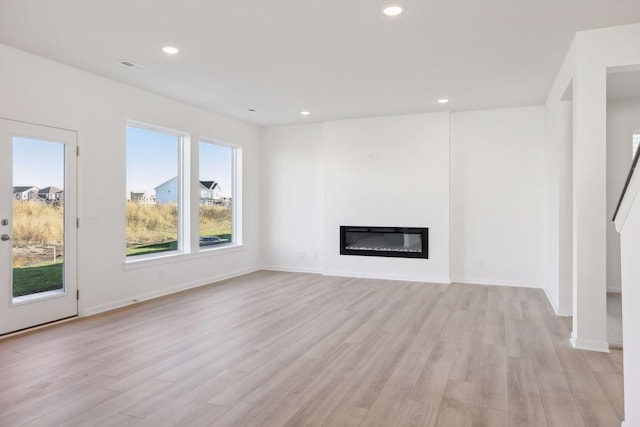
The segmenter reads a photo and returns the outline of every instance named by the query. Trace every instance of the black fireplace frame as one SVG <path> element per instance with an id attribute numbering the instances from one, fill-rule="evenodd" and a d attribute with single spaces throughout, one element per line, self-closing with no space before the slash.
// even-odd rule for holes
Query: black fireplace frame
<path id="1" fill-rule="evenodd" d="M 370 256 L 385 257 L 416 258 L 428 259 L 428 234 L 429 228 L 411 227 L 390 227 L 368 226 L 340 226 L 340 255 Z M 400 251 L 388 250 L 351 249 L 347 248 L 347 232 L 378 233 L 411 234 L 419 234 L 421 237 L 421 252 Z"/>

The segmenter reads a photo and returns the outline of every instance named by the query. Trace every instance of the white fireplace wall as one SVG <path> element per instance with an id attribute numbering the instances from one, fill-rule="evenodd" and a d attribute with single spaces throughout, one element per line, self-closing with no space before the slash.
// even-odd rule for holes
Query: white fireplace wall
<path id="1" fill-rule="evenodd" d="M 543 157 L 544 117 L 542 107 L 518 108 L 446 114 L 440 113 L 336 121 L 316 124 L 264 128 L 262 136 L 262 224 L 263 266 L 270 269 L 434 281 L 446 281 L 450 277 L 459 282 L 540 286 L 543 276 Z M 409 222 L 430 227 L 429 260 L 391 259 L 338 255 L 339 225 L 414 225 Z M 453 134 L 450 148 L 449 131 Z M 475 197 L 487 193 L 490 197 Z"/>
<path id="2" fill-rule="evenodd" d="M 323 148 L 323 274 L 449 283 L 449 113 L 434 113 L 333 121 L 324 123 Z M 339 229 L 340 225 L 429 227 L 429 259 L 416 259 L 346 256 L 339 255 Z"/>

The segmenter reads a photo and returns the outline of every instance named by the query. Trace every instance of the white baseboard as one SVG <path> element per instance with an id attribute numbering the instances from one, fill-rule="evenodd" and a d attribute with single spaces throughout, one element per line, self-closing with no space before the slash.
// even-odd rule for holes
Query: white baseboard
<path id="1" fill-rule="evenodd" d="M 610 353 L 609 346 L 608 342 L 605 341 L 589 340 L 580 339 L 576 337 L 575 332 L 571 334 L 570 342 L 573 348 L 591 351 L 601 352 L 606 353 Z"/>
<path id="2" fill-rule="evenodd" d="M 467 277 L 452 277 L 451 279 L 452 283 L 473 284 L 480 285 L 503 286 L 519 287 L 534 288 L 543 288 L 540 284 L 522 281 L 509 281 L 497 279 L 487 279 Z"/>
<path id="3" fill-rule="evenodd" d="M 558 316 L 567 317 L 573 316 L 573 312 L 572 307 L 562 306 L 560 307 L 559 307 L 557 312 L 556 313 Z"/>
<path id="4" fill-rule="evenodd" d="M 555 300 L 553 299 L 547 289 L 548 288 L 543 288 L 545 294 L 556 315 L 559 315 L 559 307 Z"/>
<path id="5" fill-rule="evenodd" d="M 79 310 L 79 316 L 84 317 L 93 315 L 120 308 L 140 302 L 164 296 L 186 290 L 210 284 L 235 277 L 254 272 L 260 270 L 260 268 L 249 268 L 207 278 L 192 282 L 181 284 L 180 285 L 140 295 L 131 296 L 125 299 Z"/>
<path id="6" fill-rule="evenodd" d="M 322 274 L 322 268 L 303 268 L 297 267 L 275 266 L 262 266 L 262 270 L 276 271 L 283 272 L 305 273 L 316 274 Z"/>
<path id="7" fill-rule="evenodd" d="M 444 284 L 450 284 L 451 282 L 450 277 L 427 276 L 419 275 L 383 274 L 365 274 L 357 272 L 330 271 L 323 271 L 321 274 L 325 276 L 350 277 L 356 278 L 373 279 L 386 280 L 405 281 L 425 283 Z"/>
<path id="8" fill-rule="evenodd" d="M 544 292 L 554 311 L 557 316 L 567 317 L 572 316 L 572 308 L 570 307 L 562 306 L 558 306 L 549 293 L 547 289 L 548 288 L 543 288 Z"/>

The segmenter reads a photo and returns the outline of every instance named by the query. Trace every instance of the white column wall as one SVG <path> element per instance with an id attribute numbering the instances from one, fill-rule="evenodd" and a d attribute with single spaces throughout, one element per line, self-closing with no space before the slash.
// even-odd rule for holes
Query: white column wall
<path id="1" fill-rule="evenodd" d="M 581 33 L 575 37 L 578 42 L 576 75 L 573 88 L 574 98 L 573 197 L 573 291 L 574 298 L 573 313 L 573 324 L 571 340 L 575 347 L 602 351 L 608 351 L 606 331 L 606 124 L 606 67 L 590 67 L 593 60 L 592 53 L 580 43 Z"/>
<path id="2" fill-rule="evenodd" d="M 563 316 L 570 316 L 573 312 L 573 224 L 573 146 L 574 142 L 573 133 L 573 101 L 561 101 L 559 105 L 559 117 L 561 125 L 560 132 L 560 137 L 558 141 L 559 161 L 558 181 L 559 185 L 559 222 L 558 237 L 559 241 L 558 258 L 559 265 L 558 300 L 558 309 L 557 314 Z"/>
<path id="3" fill-rule="evenodd" d="M 572 196 L 572 101 L 548 101 L 545 107 L 545 247 L 545 283 L 544 288 L 550 301 L 558 315 L 568 316 L 572 314 Z"/>
<path id="4" fill-rule="evenodd" d="M 573 242 L 572 254 L 573 282 L 573 328 L 571 342 L 578 348 L 608 352 L 606 336 L 606 241 L 607 215 L 606 162 L 606 68 L 640 64 L 640 45 L 636 42 L 640 37 L 640 24 L 628 25 L 581 32 L 577 34 L 547 99 L 547 109 L 550 102 L 560 102 L 567 87 L 572 81 L 573 93 L 573 206 L 572 212 Z M 568 180 L 560 169 L 558 186 L 566 185 Z M 558 212 L 559 220 L 562 225 L 562 212 Z M 561 224 L 560 235 L 565 232 Z"/>
<path id="5" fill-rule="evenodd" d="M 573 311 L 573 155 L 573 118 L 572 89 L 575 70 L 575 42 L 569 49 L 545 103 L 545 190 L 546 194 L 545 223 L 545 290 L 557 314 L 565 316 L 571 315 Z"/>

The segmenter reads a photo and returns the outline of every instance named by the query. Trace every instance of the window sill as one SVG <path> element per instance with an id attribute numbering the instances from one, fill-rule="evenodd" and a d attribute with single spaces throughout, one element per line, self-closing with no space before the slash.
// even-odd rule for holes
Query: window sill
<path id="1" fill-rule="evenodd" d="M 187 253 L 183 253 L 175 251 L 165 253 L 157 255 L 142 256 L 131 258 L 126 258 L 123 267 L 124 271 L 146 268 L 171 263 L 188 261 L 215 256 L 238 252 L 244 249 L 242 244 L 235 244 L 222 247 L 202 249 L 197 252 Z"/>

